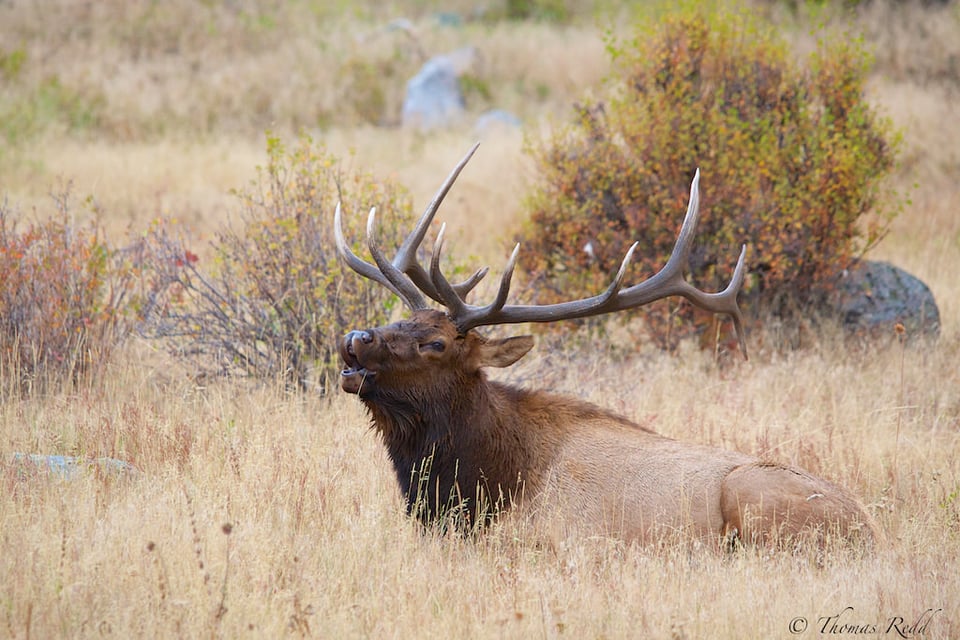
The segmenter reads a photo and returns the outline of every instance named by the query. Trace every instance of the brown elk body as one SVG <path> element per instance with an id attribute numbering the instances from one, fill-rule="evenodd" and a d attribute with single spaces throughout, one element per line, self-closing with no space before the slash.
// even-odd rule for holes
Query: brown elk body
<path id="1" fill-rule="evenodd" d="M 769 462 L 742 453 L 672 440 L 592 404 L 560 395 L 515 387 L 487 379 L 485 367 L 510 367 L 533 347 L 530 335 L 490 340 L 475 329 L 481 325 L 550 321 L 616 311 L 670 295 L 682 295 L 706 309 L 732 315 L 746 353 L 736 296 L 743 278 L 743 252 L 729 287 L 719 294 L 703 294 L 681 277 L 698 216 L 697 178 L 691 188 L 691 203 L 673 255 L 662 271 L 647 281 L 623 290 L 622 280 L 632 249 L 607 292 L 586 300 L 538 307 L 504 304 L 517 255 L 516 249 L 505 271 L 496 301 L 482 308 L 466 304 L 465 296 L 486 273 L 484 269 L 459 286 L 448 283 L 438 268 L 442 229 L 427 272 L 415 255 L 438 206 L 476 147 L 454 170 L 392 262 L 385 258 L 375 243 L 372 211 L 367 236 L 376 267 L 360 260 L 345 245 L 337 213 L 338 249 L 351 267 L 398 293 L 413 311 L 407 319 L 385 326 L 347 333 L 339 347 L 344 363 L 341 388 L 360 396 L 385 444 L 410 513 L 429 523 L 454 514 L 470 525 L 511 509 L 550 534 L 601 535 L 648 542 L 679 532 L 705 539 L 770 543 L 811 535 L 822 541 L 825 533 L 871 541 L 877 533 L 869 517 L 849 491 L 800 469 Z M 442 303 L 447 311 L 429 309 L 422 294 Z"/>

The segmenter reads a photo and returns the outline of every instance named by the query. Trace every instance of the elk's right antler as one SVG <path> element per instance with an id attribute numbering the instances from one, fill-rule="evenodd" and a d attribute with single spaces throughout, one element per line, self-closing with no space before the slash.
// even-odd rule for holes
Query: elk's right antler
<path id="1" fill-rule="evenodd" d="M 338 203 L 335 216 L 337 247 L 344 260 L 358 273 L 383 285 L 401 297 L 412 310 L 427 307 L 422 293 L 445 306 L 461 334 L 479 326 L 533 322 L 549 322 L 593 316 L 639 307 L 669 296 L 681 295 L 703 310 L 730 315 L 733 320 L 743 355 L 747 356 L 742 314 L 737 303 L 737 297 L 745 276 L 746 244 L 742 247 L 731 281 L 723 291 L 715 293 L 702 292 L 683 279 L 699 216 L 699 168 L 693 178 L 687 212 L 670 258 L 660 271 L 648 279 L 623 289 L 623 279 L 638 243 L 634 243 L 627 252 L 614 279 L 603 293 L 584 299 L 545 305 L 506 305 L 510 284 L 519 253 L 519 243 L 514 249 L 502 275 L 496 297 L 490 304 L 483 306 L 469 305 L 465 297 L 487 273 L 487 268 L 480 269 L 464 283 L 452 285 L 440 271 L 439 264 L 445 227 L 441 227 L 435 243 L 428 273 L 419 263 L 416 253 L 445 195 L 478 147 L 478 142 L 453 170 L 425 211 L 414 230 L 402 244 L 395 258 L 390 262 L 380 251 L 375 235 L 375 209 L 371 209 L 367 227 L 368 245 L 376 266 L 361 260 L 349 248 L 342 233 L 340 207 Z"/>

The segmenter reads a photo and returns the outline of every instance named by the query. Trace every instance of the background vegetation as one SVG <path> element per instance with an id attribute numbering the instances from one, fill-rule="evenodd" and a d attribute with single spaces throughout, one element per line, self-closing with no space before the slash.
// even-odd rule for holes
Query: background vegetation
<path id="1" fill-rule="evenodd" d="M 414 224 L 409 200 L 398 185 L 376 181 L 366 173 L 344 173 L 337 159 L 304 135 L 289 152 L 277 137 L 267 136 L 267 161 L 253 185 L 238 192 L 241 208 L 241 227 L 219 231 L 213 244 L 212 267 L 205 267 L 184 238 L 177 236 L 160 221 L 146 236 L 141 257 L 144 270 L 150 274 L 149 293 L 141 315 L 141 335 L 168 341 L 175 354 L 189 357 L 202 372 L 223 375 L 237 371 L 268 379 L 277 379 L 305 390 L 310 383 L 324 390 L 337 383 L 339 356 L 336 339 L 352 326 L 375 326 L 385 323 L 395 299 L 384 287 L 372 287 L 338 261 L 330 211 L 342 206 L 344 233 L 356 244 L 366 240 L 366 208 L 377 207 L 382 221 L 378 226 L 378 239 L 385 247 L 398 246 Z"/>
<path id="2" fill-rule="evenodd" d="M 775 30 L 746 10 L 697 4 L 669 11 L 609 49 L 617 65 L 602 98 L 580 106 L 577 119 L 534 147 L 536 170 L 540 175 L 530 200 L 531 220 L 528 243 L 541 302 L 557 302 L 575 295 L 591 295 L 603 288 L 636 238 L 641 242 L 635 264 L 641 273 L 653 273 L 670 257 L 696 168 L 701 169 L 702 217 L 690 262 L 692 274 L 705 289 L 720 290 L 728 283 L 740 244 L 749 243 L 748 271 L 751 275 L 742 300 L 755 321 L 772 312 L 782 317 L 801 308 L 806 315 L 818 308 L 843 272 L 882 236 L 900 203 L 886 182 L 896 159 L 897 137 L 863 94 L 869 65 L 861 43 L 825 33 L 809 57 L 798 61 Z M 641 312 L 661 344 L 688 329 L 693 307 L 686 305 L 679 312 L 664 303 Z"/>
<path id="3" fill-rule="evenodd" d="M 623 329 L 599 339 L 564 334 L 498 377 L 585 397 L 680 439 L 733 448 L 803 466 L 852 488 L 868 505 L 888 535 L 888 545 L 866 558 L 721 555 L 688 544 L 667 542 L 657 548 L 627 548 L 607 540 L 577 540 L 552 549 L 536 546 L 508 528 L 478 542 L 422 535 L 405 517 L 385 455 L 354 396 L 292 393 L 281 375 L 274 384 L 203 378 L 150 340 L 128 339 L 110 357 L 84 356 L 102 372 L 41 393 L 10 394 L 0 406 L 1 634 L 11 637 L 118 635 L 264 637 L 299 636 L 784 637 L 792 620 L 803 616 L 817 634 L 819 619 L 848 609 L 849 623 L 881 624 L 898 615 L 910 621 L 934 609 L 926 637 L 958 636 L 958 542 L 960 293 L 955 275 L 960 268 L 959 134 L 951 127 L 960 83 L 958 5 L 869 2 L 840 13 L 766 2 L 750 6 L 773 23 L 789 55 L 803 60 L 817 49 L 814 25 L 860 34 L 877 61 L 863 83 L 869 105 L 904 131 L 902 157 L 888 184 L 911 197 L 871 256 L 892 261 L 923 278 L 937 295 L 943 324 L 940 342 L 915 350 L 892 343 L 851 344 L 829 334 L 807 334 L 806 349 L 785 354 L 774 348 L 775 326 L 750 333 L 751 361 L 719 368 L 710 355 L 681 346 L 679 357 L 665 357 Z M 403 84 L 425 55 L 472 43 L 482 53 L 470 113 L 501 105 L 524 118 L 524 130 L 488 134 L 439 215 L 449 223 L 448 253 L 470 264 L 500 266 L 525 223 L 521 201 L 535 174 L 522 137 L 546 138 L 570 118 L 571 105 L 597 103 L 611 69 L 604 42 L 623 41 L 634 18 L 656 17 L 658 9 L 605 5 L 599 13 L 579 3 L 557 3 L 563 13 L 474 12 L 474 5 L 452 3 L 441 13 L 421 4 L 240 3 L 200 5 L 177 3 L 0 4 L 1 123 L 0 189 L 7 199 L 6 247 L 34 235 L 56 248 L 64 269 L 45 271 L 45 300 L 70 281 L 81 289 L 104 260 L 137 265 L 124 251 L 161 219 L 184 264 L 213 267 L 224 227 L 243 235 L 247 219 L 266 220 L 310 199 L 244 199 L 269 191 L 271 161 L 290 168 L 301 126 L 310 130 L 318 158 L 337 157 L 342 176 L 373 175 L 376 183 L 406 185 L 411 202 L 421 207 L 478 134 L 466 125 L 426 136 L 392 127 Z M 118 458 L 136 466 L 134 475 L 91 471 L 70 482 L 14 459 L 16 452 Z M 62 180 L 73 182 L 66 220 L 49 193 Z M 284 154 L 264 154 L 263 133 L 269 129 L 288 144 Z M 359 116 L 364 87 L 384 97 L 371 116 Z M 133 269 L 128 299 L 151 281 Z M 367 71 L 360 81 L 343 71 L 350 59 Z M 318 222 L 333 214 L 329 202 L 317 202 Z M 75 230 L 75 244 L 60 241 L 64 224 Z M 352 210 L 362 224 L 368 201 Z M 388 26 L 405 17 L 411 30 Z"/>
<path id="4" fill-rule="evenodd" d="M 7 203 L 0 206 L 0 310 L 0 397 L 37 392 L 78 381 L 83 375 L 111 358 L 135 326 L 142 301 L 136 286 L 140 271 L 126 252 L 113 249 L 103 236 L 96 221 L 78 224 L 73 217 L 68 186 L 52 195 L 54 215 L 44 220 L 20 221 L 21 215 Z"/>

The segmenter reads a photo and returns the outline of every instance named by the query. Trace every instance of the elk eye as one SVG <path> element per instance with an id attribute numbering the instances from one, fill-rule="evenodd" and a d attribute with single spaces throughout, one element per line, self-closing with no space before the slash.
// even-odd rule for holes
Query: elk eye
<path id="1" fill-rule="evenodd" d="M 441 353 L 445 350 L 446 346 L 444 342 L 440 341 L 434 341 L 425 343 L 419 345 L 420 351 L 432 351 L 436 352 Z"/>

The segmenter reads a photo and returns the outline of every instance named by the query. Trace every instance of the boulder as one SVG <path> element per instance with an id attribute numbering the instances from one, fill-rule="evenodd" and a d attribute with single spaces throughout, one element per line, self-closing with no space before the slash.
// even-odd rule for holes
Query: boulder
<path id="1" fill-rule="evenodd" d="M 940 317 L 938 308 L 932 293 L 925 283 L 902 269 L 886 262 L 863 260 L 845 272 L 831 301 L 831 305 L 841 318 L 844 328 L 853 333 L 875 336 L 894 335 L 897 323 L 902 323 L 908 338 L 917 337 L 937 338 L 940 330 Z"/>
<path id="2" fill-rule="evenodd" d="M 473 65 L 477 58 L 477 51 L 472 47 L 466 47 L 444 55 L 435 56 L 427 61 L 415 76 L 408 81 L 402 112 L 402 125 L 423 131 L 451 125 L 464 115 L 465 105 L 458 78 Z"/>
<path id="3" fill-rule="evenodd" d="M 500 132 L 506 132 L 520 129 L 522 125 L 522 121 L 515 115 L 505 110 L 499 109 L 492 109 L 481 114 L 477 119 L 474 126 L 474 133 L 479 136 L 482 137 Z"/>

